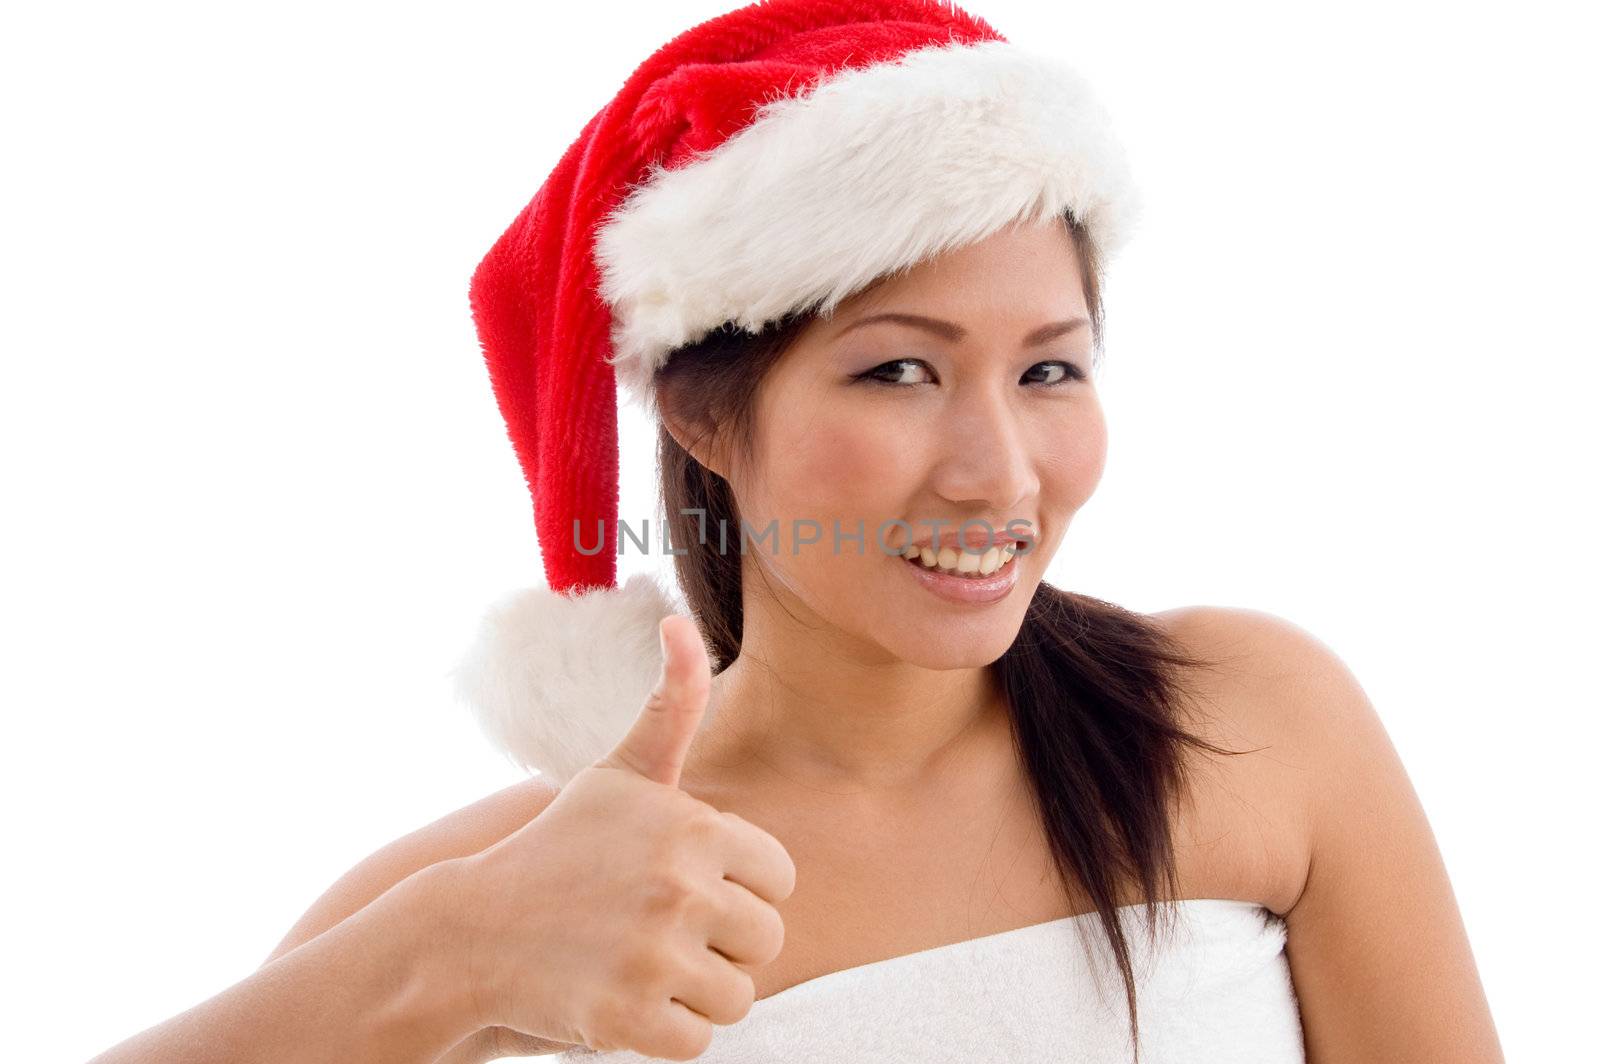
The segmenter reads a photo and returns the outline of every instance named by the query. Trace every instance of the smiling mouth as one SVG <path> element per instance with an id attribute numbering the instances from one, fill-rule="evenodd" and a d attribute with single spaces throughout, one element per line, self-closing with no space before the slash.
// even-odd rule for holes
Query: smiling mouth
<path id="1" fill-rule="evenodd" d="M 982 553 L 976 553 L 947 546 L 936 552 L 930 547 L 908 547 L 903 557 L 905 562 L 919 569 L 967 579 L 979 580 L 991 578 L 997 574 L 1005 572 L 1016 556 L 1016 544 L 1012 542 L 990 548 Z"/>

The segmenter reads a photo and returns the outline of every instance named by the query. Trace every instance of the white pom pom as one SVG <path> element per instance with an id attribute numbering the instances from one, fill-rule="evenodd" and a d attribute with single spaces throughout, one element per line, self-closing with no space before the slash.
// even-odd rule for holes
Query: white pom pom
<path id="1" fill-rule="evenodd" d="M 543 587 L 521 590 L 496 603 L 485 615 L 474 643 L 452 673 L 456 694 L 472 708 L 486 737 L 527 771 L 536 771 L 558 787 L 611 751 L 631 728 L 660 674 L 662 658 L 658 634 L 659 621 L 674 612 L 687 612 L 650 575 L 633 574 L 621 588 L 594 589 L 568 596 Z"/>

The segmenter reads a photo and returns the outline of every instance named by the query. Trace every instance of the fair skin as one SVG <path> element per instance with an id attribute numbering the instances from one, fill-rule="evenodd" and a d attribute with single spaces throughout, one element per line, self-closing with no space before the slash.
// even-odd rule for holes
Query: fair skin
<path id="1" fill-rule="evenodd" d="M 1091 910 L 1075 886 L 1060 884 L 1010 738 L 1005 707 L 984 670 L 1015 638 L 1028 600 L 1103 470 L 1108 435 L 1091 371 L 1087 326 L 1030 347 L 1021 341 L 1041 326 L 1087 316 L 1074 248 L 1061 228 L 1008 229 L 880 284 L 809 328 L 774 368 L 757 399 L 755 466 L 714 442 L 696 456 L 729 477 L 752 528 L 803 517 L 823 524 L 824 542 L 745 559 L 744 642 L 739 659 L 715 679 L 706 719 L 688 751 L 681 789 L 772 833 L 794 859 L 797 887 L 781 907 L 785 942 L 778 958 L 751 971 L 758 999 L 835 971 Z M 1225 663 L 1218 672 L 1196 675 L 1189 729 L 1228 748 L 1262 751 L 1228 759 L 1192 753 L 1196 790 L 1173 824 L 1180 897 L 1255 901 L 1287 918 L 1289 963 L 1312 1064 L 1441 1060 L 1487 1064 L 1504 1061 L 1448 877 L 1420 802 L 1376 713 L 1355 679 L 1327 647 L 1293 624 L 1254 610 L 1196 606 L 1151 615 L 1189 652 Z M 356 866 L 310 909 L 262 968 L 303 955 L 364 914 L 383 916 L 380 895 L 411 874 L 485 849 L 540 814 L 557 792 L 535 777 L 410 834 Z M 979 607 L 957 605 L 931 595 L 870 541 L 878 521 L 891 517 L 1030 521 L 1040 547 L 1017 558 L 1019 583 L 1004 599 Z M 501 1028 L 485 1028 L 435 1059 L 454 1064 L 558 1048 Z M 964 329 L 961 340 L 900 324 L 850 325 L 887 311 L 931 316 Z M 829 549 L 834 518 L 848 531 L 866 521 L 866 551 Z M 876 368 L 903 387 L 851 379 Z M 1063 361 L 1085 372 L 1081 381 L 1047 368 Z M 702 444 L 668 424 L 692 450 Z"/>
<path id="2" fill-rule="evenodd" d="M 814 321 L 765 378 L 756 404 L 755 468 L 744 468 L 732 446 L 713 447 L 696 456 L 732 483 L 745 522 L 759 530 L 775 520 L 784 537 L 775 556 L 767 544 L 749 546 L 743 558 L 744 630 L 740 656 L 715 680 L 712 710 L 719 719 L 697 751 L 700 763 L 752 758 L 789 783 L 856 795 L 861 807 L 931 779 L 967 731 L 1005 716 L 987 668 L 1013 641 L 1033 594 L 1073 517 L 1096 489 L 1106 460 L 1106 425 L 1091 375 L 1092 332 L 1074 251 L 1064 226 L 1009 230 L 933 261 L 844 304 L 831 320 Z M 949 602 L 920 587 L 900 557 L 880 551 L 873 536 L 882 527 L 891 549 L 932 531 L 935 518 L 954 532 L 965 520 L 999 531 L 1018 521 L 1034 535 L 1038 549 L 1016 558 L 1018 581 L 1007 597 L 984 606 Z M 872 318 L 890 311 L 957 323 L 966 333 L 957 341 L 910 323 Z M 807 518 L 822 528 L 822 541 L 796 547 L 788 531 Z M 1041 343 L 1023 344 L 1025 335 L 1057 322 L 1065 331 Z M 831 538 L 836 524 L 842 533 L 865 529 L 865 545 Z"/>

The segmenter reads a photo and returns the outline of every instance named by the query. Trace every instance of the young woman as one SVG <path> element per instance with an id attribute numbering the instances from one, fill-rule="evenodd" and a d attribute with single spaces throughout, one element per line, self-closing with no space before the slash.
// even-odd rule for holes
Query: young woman
<path id="1" fill-rule="evenodd" d="M 310 910 L 253 978 L 99 1059 L 473 1060 L 566 1049 L 563 1059 L 839 1060 L 1497 1061 L 1502 1058 L 1447 876 L 1417 796 L 1361 687 L 1329 649 L 1291 623 L 1253 610 L 1188 607 L 1143 616 L 1042 580 L 1102 474 L 1108 431 L 1097 396 L 1104 263 L 1126 233 L 1130 196 L 1114 148 L 1077 82 L 956 8 L 905 1 L 849 4 L 761 3 L 695 28 L 653 56 L 588 128 L 474 277 L 474 308 L 500 404 L 532 488 L 550 591 L 521 598 L 496 613 L 467 683 L 491 734 L 543 774 L 405 837 L 356 867 Z M 615 551 L 586 549 L 583 524 L 610 517 L 599 542 L 615 549 L 615 397 L 607 364 L 659 414 L 661 486 L 685 611 L 639 578 L 615 588 Z"/>

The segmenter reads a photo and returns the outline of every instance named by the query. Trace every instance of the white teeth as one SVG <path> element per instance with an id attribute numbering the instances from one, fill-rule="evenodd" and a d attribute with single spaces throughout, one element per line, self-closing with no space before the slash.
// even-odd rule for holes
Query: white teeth
<path id="1" fill-rule="evenodd" d="M 949 547 L 942 548 L 937 554 L 929 547 L 907 549 L 904 554 L 907 560 L 919 562 L 926 568 L 953 572 L 964 576 L 975 577 L 992 575 L 1015 557 L 1017 544 L 1009 542 L 1003 546 L 990 548 L 981 554 Z"/>

